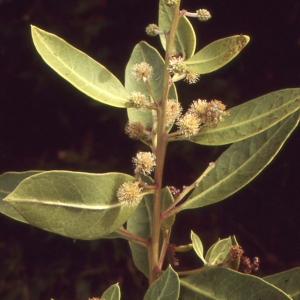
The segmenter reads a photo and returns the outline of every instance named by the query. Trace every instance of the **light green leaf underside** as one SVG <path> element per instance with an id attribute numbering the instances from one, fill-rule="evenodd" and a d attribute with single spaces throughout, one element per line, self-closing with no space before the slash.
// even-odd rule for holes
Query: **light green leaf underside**
<path id="1" fill-rule="evenodd" d="M 179 52 L 185 57 L 189 58 L 193 56 L 195 51 L 196 43 L 196 36 L 193 28 L 189 20 L 184 16 L 180 18 L 174 42 L 173 51 Z M 170 30 L 173 17 L 174 8 L 170 7 L 165 4 L 165 0 L 160 0 L 159 5 L 159 16 L 158 25 L 160 30 L 164 30 L 168 31 Z M 163 47 L 166 51 L 166 39 L 164 35 L 159 35 Z"/>
<path id="2" fill-rule="evenodd" d="M 81 51 L 72 46 L 59 37 L 34 26 L 31 26 L 31 31 L 34 44 L 37 50 L 47 64 L 61 76 L 82 92 L 92 98 L 100 102 L 117 107 L 125 107 L 128 103 L 129 95 L 118 79 L 109 71 L 103 66 Z"/>
<path id="3" fill-rule="evenodd" d="M 200 74 L 204 74 L 212 72 L 222 67 L 231 61 L 235 57 L 239 54 L 242 49 L 246 46 L 250 39 L 247 35 L 236 35 L 229 37 L 220 39 L 208 45 L 202 49 L 193 56 L 183 63 L 187 66 L 187 70 Z"/>
<path id="4" fill-rule="evenodd" d="M 102 294 L 101 299 L 110 300 L 120 300 L 121 298 L 121 294 L 120 289 L 118 284 L 115 284 L 111 286 Z"/>
<path id="5" fill-rule="evenodd" d="M 153 204 L 153 195 L 145 195 L 137 208 L 129 218 L 126 224 L 127 230 L 143 238 L 147 239 L 151 237 L 152 220 Z M 148 258 L 148 253 L 146 247 L 139 244 L 133 242 L 129 242 L 129 244 L 131 251 L 134 263 L 138 270 L 140 270 L 147 278 L 149 273 Z M 153 184 L 153 180 L 148 176 L 146 180 L 143 175 L 143 181 L 149 184 Z"/>
<path id="6" fill-rule="evenodd" d="M 291 133 L 295 128 L 299 121 L 299 113 L 296 112 L 267 130 L 257 135 L 245 140 L 233 144 L 219 157 L 215 164 L 215 168 L 204 178 L 194 190 L 185 203 L 183 203 L 180 210 L 189 209 L 205 206 L 223 200 L 243 187 L 262 171 L 270 162 L 275 156 Z"/>
<path id="7" fill-rule="evenodd" d="M 288 116 L 296 111 L 300 108 L 300 88 L 295 89 L 286 89 L 273 92 L 254 99 L 245 103 L 228 110 L 230 115 L 224 117 L 224 121 L 220 122 L 217 127 L 208 129 L 191 138 L 190 141 L 200 144 L 207 145 L 220 145 L 227 144 L 239 141 L 257 134 L 271 127 Z"/>
<path id="8" fill-rule="evenodd" d="M 177 300 L 179 296 L 179 279 L 177 273 L 173 270 L 171 266 L 168 266 L 168 267 L 160 277 L 150 286 L 145 295 L 144 300 Z"/>
<path id="9" fill-rule="evenodd" d="M 184 300 L 223 300 L 227 299 L 234 300 L 256 300 L 260 299 L 265 300 L 292 300 L 289 296 L 277 288 L 263 280 L 255 276 L 243 274 L 226 268 L 206 268 L 194 275 L 191 275 L 185 278 L 180 279 L 181 290 L 179 299 Z"/>
<path id="10" fill-rule="evenodd" d="M 205 258 L 208 264 L 215 265 L 223 263 L 228 257 L 229 251 L 232 244 L 231 239 L 231 237 L 227 237 L 229 238 L 222 239 L 218 241 L 210 247 L 206 254 Z"/>
<path id="11" fill-rule="evenodd" d="M 299 300 L 300 298 L 300 267 L 276 274 L 262 278 L 266 281 L 280 289 L 290 296 L 293 300 Z"/>
<path id="12" fill-rule="evenodd" d="M 17 210 L 29 224 L 61 235 L 73 238 L 90 240 L 99 238 L 107 235 L 115 231 L 125 223 L 135 208 L 130 206 L 121 206 L 116 196 L 116 192 L 122 183 L 135 180 L 132 176 L 120 173 L 95 174 L 89 173 L 62 171 L 50 171 L 34 175 L 23 180 L 12 193 L 4 199 Z"/>
<path id="13" fill-rule="evenodd" d="M 26 172 L 9 172 L 5 173 L 0 176 L 0 212 L 5 215 L 11 218 L 24 223 L 28 223 L 15 209 L 15 208 L 8 203 L 2 200 L 9 194 L 17 187 L 20 182 L 26 178 L 38 173 L 42 172 L 40 171 L 28 171 Z"/>
<path id="14" fill-rule="evenodd" d="M 135 46 L 133 50 L 129 61 L 126 67 L 125 74 L 125 87 L 128 92 L 139 92 L 144 94 L 150 98 L 150 95 L 145 84 L 142 81 L 138 82 L 132 77 L 132 69 L 133 65 L 140 63 L 144 61 L 151 65 L 153 68 L 153 74 L 149 81 L 152 89 L 157 101 L 160 102 L 162 95 L 163 83 L 164 61 L 156 49 L 151 46 L 145 42 L 140 42 Z M 152 129 L 152 111 L 147 109 L 141 109 L 127 108 L 128 116 L 130 122 L 141 121 L 148 129 Z M 177 94 L 176 89 L 174 83 L 170 88 L 169 94 L 169 98 L 177 100 Z"/>
<path id="15" fill-rule="evenodd" d="M 199 237 L 192 231 L 191 232 L 191 238 L 193 246 L 194 249 L 199 258 L 204 262 L 202 263 L 206 263 L 206 261 L 203 255 L 203 246 L 201 241 Z"/>

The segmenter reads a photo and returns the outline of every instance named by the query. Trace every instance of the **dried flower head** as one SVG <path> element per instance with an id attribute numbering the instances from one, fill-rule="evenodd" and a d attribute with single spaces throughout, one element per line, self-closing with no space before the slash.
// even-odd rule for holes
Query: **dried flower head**
<path id="1" fill-rule="evenodd" d="M 241 257 L 244 252 L 241 246 L 237 245 L 233 245 L 230 247 L 229 256 L 230 260 L 235 260 L 239 258 L 241 258 Z"/>
<path id="2" fill-rule="evenodd" d="M 189 71 L 186 73 L 185 82 L 186 80 L 189 84 L 193 84 L 199 81 L 200 79 L 200 74 L 195 73 L 191 71 Z"/>
<path id="3" fill-rule="evenodd" d="M 153 71 L 153 67 L 148 64 L 147 62 L 143 61 L 143 62 L 136 64 L 135 63 L 132 67 L 132 75 L 135 80 L 139 82 L 141 80 L 145 81 L 144 82 L 150 79 L 152 75 Z"/>
<path id="4" fill-rule="evenodd" d="M 200 128 L 199 128 L 201 123 L 200 121 L 195 115 L 188 112 L 186 114 L 179 118 L 177 122 L 175 123 L 177 124 L 182 135 L 189 138 L 190 137 L 198 133 Z"/>
<path id="5" fill-rule="evenodd" d="M 202 21 L 206 21 L 210 19 L 211 17 L 211 15 L 209 11 L 205 9 L 200 9 L 196 11 L 198 15 L 198 20 Z"/>
<path id="6" fill-rule="evenodd" d="M 146 28 L 146 33 L 150 36 L 155 36 L 163 32 L 161 31 L 160 31 L 158 26 L 155 24 L 149 24 Z"/>
<path id="7" fill-rule="evenodd" d="M 138 170 L 142 171 L 145 174 L 151 174 L 151 173 L 156 165 L 156 157 L 153 153 L 149 152 L 138 152 L 135 158 L 132 159 L 133 162 L 135 166 L 135 169 Z"/>
<path id="8" fill-rule="evenodd" d="M 148 106 L 149 104 L 148 98 L 143 94 L 139 92 L 132 92 L 129 100 L 130 106 L 131 107 L 138 109 L 144 108 Z"/>
<path id="9" fill-rule="evenodd" d="M 173 124 L 176 119 L 178 119 L 182 112 L 182 108 L 180 104 L 174 99 L 168 99 L 166 107 L 166 127 L 167 127 Z"/>
<path id="10" fill-rule="evenodd" d="M 224 111 L 226 107 L 221 101 L 217 100 L 213 100 L 208 103 L 207 108 L 206 119 L 206 123 L 211 123 L 216 126 L 217 125 L 219 121 L 223 121 L 223 117 L 221 116 L 229 115 L 229 113 Z"/>
<path id="11" fill-rule="evenodd" d="M 131 139 L 137 139 L 135 140 L 142 139 L 145 135 L 145 128 L 144 124 L 140 121 L 137 121 L 133 122 L 128 122 L 126 125 L 125 130 L 126 134 L 128 134 Z"/>
<path id="12" fill-rule="evenodd" d="M 139 183 L 137 182 L 126 182 L 122 184 L 117 191 L 117 197 L 120 203 L 121 203 L 126 206 L 136 206 L 140 201 L 142 197 L 141 197 L 140 193 L 142 189 L 142 188 L 139 187 Z"/>

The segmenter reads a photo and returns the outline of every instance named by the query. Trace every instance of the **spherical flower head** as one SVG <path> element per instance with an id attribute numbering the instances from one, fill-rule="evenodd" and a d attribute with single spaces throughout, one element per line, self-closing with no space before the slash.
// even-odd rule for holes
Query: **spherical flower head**
<path id="1" fill-rule="evenodd" d="M 206 21 L 210 19 L 211 17 L 211 16 L 208 10 L 204 9 L 200 9 L 196 11 L 198 15 L 198 19 L 201 21 Z"/>
<path id="2" fill-rule="evenodd" d="M 176 5 L 177 4 L 177 0 L 165 0 L 165 4 L 170 7 L 172 7 Z"/>
<path id="3" fill-rule="evenodd" d="M 139 187 L 139 183 L 137 182 L 126 182 L 122 184 L 117 191 L 117 197 L 120 203 L 121 203 L 126 206 L 134 206 L 138 205 L 142 197 L 141 197 L 140 193 L 142 189 L 142 188 Z"/>
<path id="4" fill-rule="evenodd" d="M 189 84 L 193 84 L 198 82 L 200 79 L 200 74 L 195 73 L 191 71 L 188 71 L 186 74 L 186 78 L 184 80 L 188 82 Z"/>
<path id="5" fill-rule="evenodd" d="M 143 62 L 133 65 L 132 70 L 132 75 L 135 80 L 139 82 L 141 80 L 143 80 L 145 82 L 151 78 L 153 71 L 153 67 L 148 64 L 147 62 L 143 61 Z"/>
<path id="6" fill-rule="evenodd" d="M 176 73 L 180 75 L 187 72 L 185 63 L 184 65 L 183 63 L 184 59 L 180 56 L 171 56 L 173 57 L 169 60 L 169 64 L 168 68 L 171 73 Z"/>
<path id="7" fill-rule="evenodd" d="M 206 121 L 207 105 L 208 107 L 207 101 L 205 100 L 198 99 L 197 101 L 193 101 L 193 102 L 190 107 L 188 111 L 192 114 L 193 114 L 202 122 L 200 123 L 205 123 Z"/>
<path id="8" fill-rule="evenodd" d="M 148 106 L 149 102 L 146 96 L 143 94 L 139 92 L 132 92 L 129 100 L 130 106 L 131 107 L 138 109 L 144 108 Z"/>
<path id="9" fill-rule="evenodd" d="M 135 168 L 140 170 L 145 174 L 146 174 L 150 175 L 156 165 L 156 157 L 153 153 L 149 152 L 138 152 L 135 158 L 132 159 L 133 162 L 135 166 Z"/>
<path id="10" fill-rule="evenodd" d="M 173 124 L 176 119 L 178 119 L 182 112 L 182 108 L 180 104 L 174 99 L 168 99 L 166 107 L 166 127 L 167 127 Z"/>
<path id="11" fill-rule="evenodd" d="M 208 103 L 207 108 L 206 119 L 206 123 L 211 123 L 215 126 L 217 125 L 219 121 L 223 121 L 223 117 L 221 116 L 229 115 L 229 113 L 224 111 L 226 107 L 221 101 L 217 100 L 213 100 Z"/>
<path id="12" fill-rule="evenodd" d="M 128 122 L 126 125 L 125 130 L 126 134 L 128 134 L 131 139 L 133 139 L 138 140 L 143 138 L 145 134 L 144 135 L 145 128 L 144 124 L 140 121 L 135 121 L 137 122 Z"/>
<path id="13" fill-rule="evenodd" d="M 147 35 L 152 36 L 157 36 L 155 35 L 159 34 L 159 27 L 155 24 L 150 24 L 146 27 L 146 31 Z"/>
<path id="14" fill-rule="evenodd" d="M 187 112 L 186 114 L 179 118 L 176 124 L 177 124 L 182 135 L 183 135 L 188 138 L 192 136 L 197 134 L 199 131 L 201 122 L 200 121 L 195 115 L 190 113 L 191 112 Z"/>

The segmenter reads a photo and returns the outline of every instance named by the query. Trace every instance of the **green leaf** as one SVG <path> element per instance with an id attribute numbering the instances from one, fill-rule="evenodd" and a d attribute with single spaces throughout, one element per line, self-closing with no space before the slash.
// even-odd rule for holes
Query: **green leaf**
<path id="1" fill-rule="evenodd" d="M 289 295 L 292 299 L 296 300 L 300 300 L 300 269 L 299 267 L 290 270 L 273 275 L 265 277 L 263 279 L 273 285 L 280 289 Z"/>
<path id="2" fill-rule="evenodd" d="M 122 183 L 135 180 L 132 176 L 120 173 L 95 174 L 89 173 L 62 171 L 49 171 L 28 177 L 20 183 L 14 191 L 4 199 L 17 210 L 29 224 L 65 236 L 77 239 L 96 239 L 109 234 L 115 231 L 124 224 L 135 209 L 135 207 L 120 205 L 115 193 Z"/>
<path id="3" fill-rule="evenodd" d="M 187 70 L 200 74 L 204 74 L 212 72 L 222 67 L 231 61 L 233 58 L 237 56 L 242 49 L 246 46 L 250 39 L 247 35 L 236 35 L 230 37 L 224 38 L 213 42 L 202 49 L 193 56 L 183 63 L 187 66 Z"/>
<path id="4" fill-rule="evenodd" d="M 47 64 L 61 76 L 82 92 L 92 98 L 100 102 L 117 107 L 126 107 L 129 102 L 129 95 L 118 79 L 109 71 L 103 66 L 84 53 L 69 44 L 58 36 L 47 32 L 34 26 L 31 26 L 31 31 L 34 44 L 37 50 Z"/>
<path id="5" fill-rule="evenodd" d="M 196 38 L 194 30 L 191 24 L 185 16 L 181 16 L 179 20 L 178 26 L 175 37 L 174 44 L 174 51 L 179 52 L 185 57 L 189 58 L 193 56 L 195 51 L 196 43 Z M 172 19 L 173 19 L 174 7 L 170 7 L 165 4 L 165 0 L 160 0 L 159 5 L 159 16 L 158 25 L 160 30 L 164 30 L 169 31 L 171 27 Z M 166 49 L 166 40 L 165 35 L 159 35 L 163 48 Z"/>
<path id="6" fill-rule="evenodd" d="M 28 223 L 15 209 L 15 208 L 8 203 L 2 200 L 9 194 L 18 186 L 18 184 L 26 178 L 38 173 L 42 172 L 40 171 L 28 171 L 26 172 L 9 172 L 5 173 L 0 176 L 0 212 L 5 215 L 11 218 L 24 223 Z"/>
<path id="7" fill-rule="evenodd" d="M 177 300 L 179 296 L 179 279 L 177 273 L 173 270 L 171 266 L 169 265 L 168 267 L 160 277 L 150 286 L 145 295 L 144 300 Z"/>
<path id="8" fill-rule="evenodd" d="M 265 300 L 288 300 L 292 299 L 282 291 L 262 279 L 255 276 L 244 274 L 226 268 L 208 267 L 194 275 L 191 275 L 185 278 L 180 279 L 181 290 L 180 291 L 180 299 L 185 300 L 218 300 L 218 299 L 222 300 L 226 299 L 235 300 L 247 299 L 248 300 L 260 299 Z"/>
<path id="9" fill-rule="evenodd" d="M 300 107 L 300 88 L 295 89 L 286 89 L 277 91 L 264 95 L 228 110 L 230 114 L 229 116 L 225 116 L 223 121 L 218 124 L 216 128 L 211 128 L 205 129 L 197 135 L 191 137 L 190 141 L 200 144 L 207 145 L 221 145 L 236 142 L 248 138 L 261 132 L 271 127 L 291 114 L 297 111 Z"/>
<path id="10" fill-rule="evenodd" d="M 140 203 L 137 208 L 129 218 L 127 221 L 127 230 L 143 238 L 148 239 L 151 237 L 152 220 L 153 204 L 153 195 L 145 195 Z M 134 263 L 138 270 L 140 270 L 147 278 L 149 273 L 148 258 L 148 253 L 147 248 L 141 245 L 134 242 L 129 241 L 129 245 L 131 250 Z M 146 181 L 143 176 L 143 180 L 149 184 L 153 184 L 153 180 L 148 176 Z"/>
<path id="11" fill-rule="evenodd" d="M 118 284 L 115 284 L 111 286 L 102 294 L 101 299 L 110 300 L 120 300 L 121 298 L 121 294 L 120 289 Z"/>
<path id="12" fill-rule="evenodd" d="M 126 67 L 125 74 L 125 86 L 127 91 L 132 92 L 139 92 L 144 94 L 150 97 L 149 93 L 146 86 L 143 82 L 137 82 L 132 76 L 132 69 L 133 65 L 140 63 L 144 61 L 151 65 L 153 68 L 153 74 L 149 81 L 152 89 L 157 101 L 160 102 L 162 97 L 163 83 L 164 61 L 156 49 L 152 47 L 145 42 L 141 42 L 136 45 L 132 52 L 130 59 Z M 147 128 L 152 129 L 152 111 L 148 109 L 141 109 L 127 108 L 128 116 L 130 122 L 141 121 Z M 169 98 L 177 100 L 177 94 L 176 89 L 174 83 L 170 88 L 169 94 Z"/>
<path id="13" fill-rule="evenodd" d="M 265 131 L 248 139 L 235 143 L 228 148 L 217 160 L 214 167 L 210 172 L 199 184 L 194 190 L 185 203 L 182 204 L 179 210 L 196 208 L 205 206 L 223 200 L 243 187 L 262 171 L 270 162 L 278 152 L 291 133 L 295 128 L 299 121 L 299 113 L 297 112 Z"/>
<path id="14" fill-rule="evenodd" d="M 193 246 L 194 249 L 196 253 L 204 263 L 205 265 L 206 263 L 206 261 L 203 255 L 203 246 L 201 241 L 199 237 L 192 231 L 191 232 L 191 238 Z"/>
<path id="15" fill-rule="evenodd" d="M 168 187 L 162 189 L 162 211 L 163 211 L 173 203 L 174 201 L 173 195 Z M 165 229 L 170 229 L 174 223 L 175 221 L 175 215 L 172 215 L 166 219 L 163 220 L 162 228 Z"/>
<path id="16" fill-rule="evenodd" d="M 227 260 L 228 260 L 229 251 L 232 244 L 231 239 L 231 237 L 229 237 L 218 241 L 210 247 L 206 254 L 205 259 L 209 264 L 213 265 L 217 265 L 223 263 Z"/>

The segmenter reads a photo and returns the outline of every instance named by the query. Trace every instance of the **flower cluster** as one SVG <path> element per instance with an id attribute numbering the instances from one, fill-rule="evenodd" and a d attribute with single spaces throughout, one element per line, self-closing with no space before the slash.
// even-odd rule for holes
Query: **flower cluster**
<path id="1" fill-rule="evenodd" d="M 129 99 L 129 103 L 130 107 L 132 107 L 138 109 L 144 108 L 148 107 L 151 103 L 150 103 L 145 95 L 139 92 L 133 92 L 132 91 L 131 96 Z"/>
<path id="2" fill-rule="evenodd" d="M 225 111 L 226 106 L 222 102 L 218 100 L 213 100 L 209 102 L 205 100 L 197 99 L 199 100 L 193 102 L 187 112 L 187 113 L 179 117 L 176 123 L 182 135 L 189 138 L 190 137 L 197 134 L 203 125 L 210 126 L 217 126 L 218 122 L 223 120 L 223 116 L 230 114 Z"/>
<path id="3" fill-rule="evenodd" d="M 173 124 L 176 119 L 178 119 L 182 112 L 182 108 L 180 104 L 174 99 L 168 99 L 166 107 L 166 127 L 168 127 Z"/>
<path id="4" fill-rule="evenodd" d="M 128 122 L 126 125 L 125 130 L 126 134 L 128 134 L 131 139 L 139 140 L 144 138 L 147 132 L 144 124 L 140 121 L 137 121 L 133 122 Z"/>

